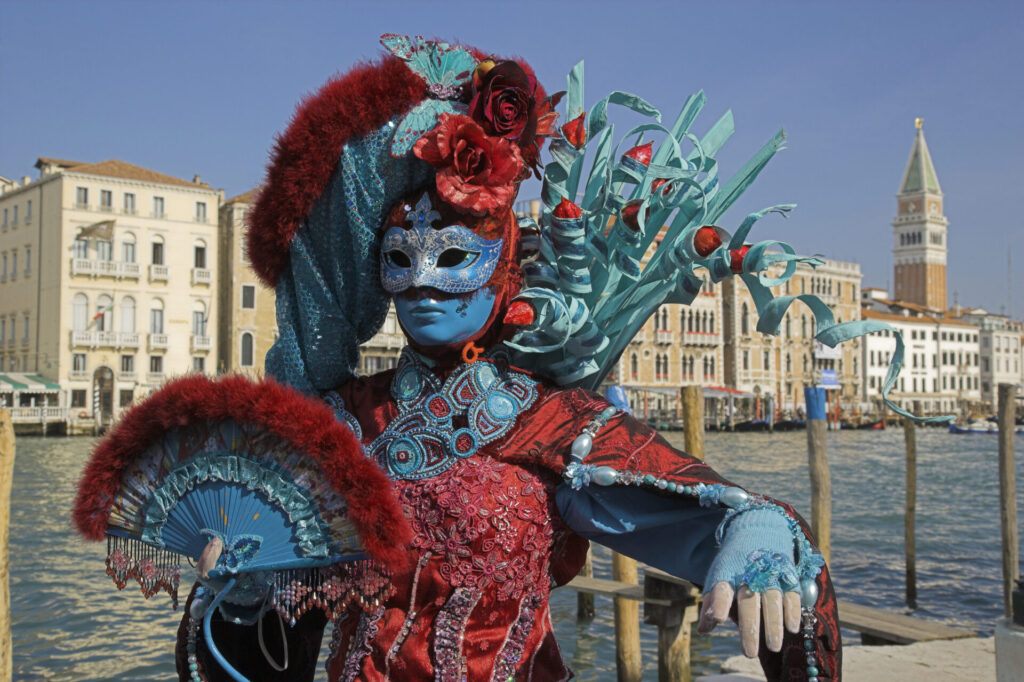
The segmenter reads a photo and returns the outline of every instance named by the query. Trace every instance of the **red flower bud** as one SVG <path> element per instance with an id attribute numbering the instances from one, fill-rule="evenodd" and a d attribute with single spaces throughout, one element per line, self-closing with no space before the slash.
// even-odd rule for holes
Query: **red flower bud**
<path id="1" fill-rule="evenodd" d="M 562 126 L 561 131 L 566 140 L 576 149 L 583 147 L 586 141 L 585 112 Z"/>
<path id="2" fill-rule="evenodd" d="M 563 197 L 558 206 L 556 206 L 552 213 L 553 217 L 561 219 L 577 219 L 582 217 L 582 211 L 575 203 Z"/>
<path id="3" fill-rule="evenodd" d="M 722 245 L 722 241 L 713 226 L 703 226 L 697 230 L 694 236 L 693 243 L 695 251 L 702 257 L 707 257 L 718 248 Z"/>
<path id="4" fill-rule="evenodd" d="M 651 162 L 653 151 L 653 141 L 644 144 L 632 147 L 623 156 L 631 159 L 645 166 L 649 166 Z"/>
<path id="5" fill-rule="evenodd" d="M 734 250 L 730 252 L 730 267 L 733 273 L 738 274 L 742 274 L 743 270 L 743 260 L 749 250 L 749 245 L 743 245 L 740 249 Z"/>
<path id="6" fill-rule="evenodd" d="M 620 218 L 633 232 L 640 232 L 639 219 L 639 210 L 642 200 L 637 199 L 627 202 L 620 211 Z M 645 212 L 645 222 L 650 214 L 649 207 Z"/>
<path id="7" fill-rule="evenodd" d="M 504 318 L 504 323 L 517 326 L 526 326 L 532 324 L 536 318 L 536 314 L 532 305 L 525 301 L 519 300 L 512 302 L 507 311 Z"/>
<path id="8" fill-rule="evenodd" d="M 666 178 L 658 178 L 653 181 L 651 185 L 651 191 L 653 195 L 658 189 L 664 185 L 666 185 L 664 190 L 662 192 L 663 195 L 668 195 L 672 191 L 673 187 Z"/>

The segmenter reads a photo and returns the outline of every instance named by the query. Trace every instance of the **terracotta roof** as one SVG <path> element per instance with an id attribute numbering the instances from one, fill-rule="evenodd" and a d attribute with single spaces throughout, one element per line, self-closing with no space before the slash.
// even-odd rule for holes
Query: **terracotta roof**
<path id="1" fill-rule="evenodd" d="M 48 157 L 39 157 L 34 167 L 39 168 L 43 165 L 56 165 L 68 168 L 77 166 L 86 165 L 82 162 L 66 160 Z"/>
<path id="2" fill-rule="evenodd" d="M 73 172 L 87 174 L 137 180 L 161 184 L 198 188 L 211 189 L 207 183 L 195 183 L 114 159 L 92 164 L 80 164 L 72 167 Z"/>
<path id="3" fill-rule="evenodd" d="M 223 204 L 244 203 L 252 203 L 258 194 L 260 188 L 255 188 L 253 189 L 226 200 Z"/>
<path id="4" fill-rule="evenodd" d="M 913 315 L 907 316 L 896 313 L 884 312 L 873 309 L 865 306 L 862 310 L 862 319 L 872 319 L 898 321 L 903 323 L 936 324 L 975 327 L 975 325 L 965 321 L 950 317 L 939 317 L 932 315 Z"/>

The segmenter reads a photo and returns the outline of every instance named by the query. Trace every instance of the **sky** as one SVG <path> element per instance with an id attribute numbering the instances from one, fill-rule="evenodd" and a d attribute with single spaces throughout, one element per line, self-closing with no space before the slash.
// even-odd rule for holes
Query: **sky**
<path id="1" fill-rule="evenodd" d="M 892 286 L 892 226 L 899 183 L 914 140 L 914 118 L 920 117 L 945 198 L 948 233 L 948 300 L 1024 318 L 1024 220 L 1020 206 L 1024 189 L 1024 3 L 1008 1 L 768 2 L 471 2 L 204 2 L 4 0 L 0 5 L 0 176 L 38 175 L 33 166 L 40 155 L 92 163 L 115 158 L 189 180 L 196 174 L 231 198 L 260 184 L 274 137 L 285 128 L 297 104 L 335 74 L 382 53 L 377 37 L 386 32 L 422 35 L 467 43 L 497 55 L 525 57 L 549 91 L 561 89 L 573 64 L 585 60 L 587 105 L 615 89 L 646 97 L 671 122 L 688 94 L 704 89 L 709 101 L 693 130 L 701 133 L 731 108 L 737 131 L 718 156 L 723 176 L 736 169 L 781 127 L 787 132 L 786 146 L 720 223 L 733 230 L 747 213 L 781 202 L 799 205 L 789 218 L 767 217 L 750 236 L 787 241 L 800 252 L 860 263 L 864 286 Z M 523 186 L 519 198 L 536 197 L 539 184 Z"/>

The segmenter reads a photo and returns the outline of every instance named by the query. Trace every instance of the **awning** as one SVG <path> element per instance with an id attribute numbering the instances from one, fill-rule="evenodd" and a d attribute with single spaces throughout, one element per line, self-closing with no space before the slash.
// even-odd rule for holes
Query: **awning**
<path id="1" fill-rule="evenodd" d="M 662 395 L 667 395 L 678 396 L 680 392 L 679 388 L 642 386 L 630 385 L 623 385 L 623 388 L 627 391 L 642 391 Z"/>
<path id="2" fill-rule="evenodd" d="M 705 397 L 719 397 L 726 398 L 730 397 L 737 398 L 756 398 L 755 394 L 727 387 L 710 386 L 703 388 L 703 393 Z"/>
<path id="3" fill-rule="evenodd" d="M 0 374 L 0 391 L 9 392 L 14 390 L 32 393 L 58 393 L 61 387 L 57 384 L 52 382 L 37 374 L 18 373 L 8 372 L 10 373 Z"/>

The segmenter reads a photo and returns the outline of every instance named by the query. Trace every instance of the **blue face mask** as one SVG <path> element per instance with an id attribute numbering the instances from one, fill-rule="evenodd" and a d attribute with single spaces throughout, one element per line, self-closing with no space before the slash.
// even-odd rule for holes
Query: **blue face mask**
<path id="1" fill-rule="evenodd" d="M 381 244 L 381 282 L 384 289 L 393 295 L 412 287 L 430 287 L 447 294 L 461 294 L 477 290 L 489 280 L 499 262 L 503 243 L 502 239 L 486 240 L 463 225 L 450 225 L 437 230 L 431 225 L 440 218 L 440 214 L 432 209 L 428 195 L 424 194 L 414 209 L 407 214 L 406 220 L 413 224 L 410 230 L 394 225 L 386 231 Z"/>
<path id="2" fill-rule="evenodd" d="M 492 287 L 484 287 L 470 293 L 456 296 L 441 296 L 429 289 L 411 289 L 394 297 L 395 308 L 399 319 L 408 336 L 416 343 L 423 346 L 440 346 L 454 344 L 464 341 L 481 329 L 487 321 L 495 302 L 496 294 Z"/>

